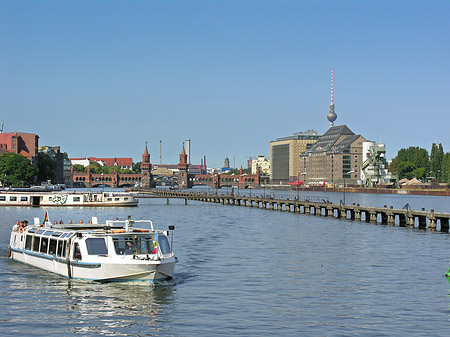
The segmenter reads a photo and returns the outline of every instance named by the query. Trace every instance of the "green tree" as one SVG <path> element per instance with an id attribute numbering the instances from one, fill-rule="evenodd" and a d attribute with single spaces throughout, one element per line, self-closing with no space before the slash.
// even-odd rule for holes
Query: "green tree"
<path id="1" fill-rule="evenodd" d="M 449 152 L 444 155 L 443 154 L 443 158 L 441 168 L 441 181 L 445 183 L 450 184 L 450 152 Z"/>
<path id="2" fill-rule="evenodd" d="M 31 163 L 27 158 L 19 154 L 11 153 L 6 152 L 0 155 L 0 179 L 9 186 L 20 187 L 32 185 L 37 174 L 37 170 Z"/>
<path id="3" fill-rule="evenodd" d="M 141 162 L 137 162 L 139 163 L 133 163 L 132 167 L 133 171 L 133 172 L 138 174 L 141 173 Z"/>
<path id="4" fill-rule="evenodd" d="M 427 169 L 429 168 L 429 158 L 428 151 L 425 149 L 417 147 L 410 147 L 407 149 L 403 149 L 399 150 L 397 157 L 399 162 L 410 162 L 417 168 L 419 168 L 423 167 Z"/>
<path id="5" fill-rule="evenodd" d="M 77 164 L 73 165 L 73 171 L 76 172 L 86 172 L 86 168 L 82 165 L 80 164 Z"/>
<path id="6" fill-rule="evenodd" d="M 226 173 L 220 173 L 223 174 L 229 175 L 233 174 L 238 175 L 240 174 L 240 169 L 230 169 L 230 171 Z M 247 169 L 243 169 L 243 174 L 251 174 L 251 169 L 249 168 L 245 168 Z"/>
<path id="7" fill-rule="evenodd" d="M 392 173 L 397 173 L 398 169 L 398 158 L 396 157 L 394 157 L 391 161 L 390 165 L 389 163 L 388 171 Z"/>
<path id="8" fill-rule="evenodd" d="M 399 179 L 401 179 L 405 178 L 410 179 L 414 178 L 414 174 L 413 172 L 415 169 L 415 167 L 413 163 L 408 161 L 400 161 L 397 165 L 397 172 Z"/>
<path id="9" fill-rule="evenodd" d="M 51 158 L 51 156 L 44 152 L 39 152 L 38 155 L 38 183 L 45 181 L 50 180 L 54 183 L 55 182 L 56 174 L 57 162 Z"/>
<path id="10" fill-rule="evenodd" d="M 431 175 L 435 177 L 437 181 L 441 181 L 441 173 L 442 165 L 444 154 L 443 148 L 441 144 L 437 144 L 433 143 L 432 146 L 430 157 L 430 165 Z"/>
<path id="11" fill-rule="evenodd" d="M 415 177 L 421 179 L 425 178 L 428 175 L 430 167 L 429 155 L 427 150 L 422 148 L 416 147 L 410 147 L 406 149 L 400 149 L 397 155 L 397 157 L 393 159 L 389 170 L 392 172 L 397 172 L 399 179 L 408 178 L 406 179 L 411 179 Z"/>
<path id="12" fill-rule="evenodd" d="M 92 162 L 89 166 L 91 175 L 92 174 L 97 174 L 106 173 L 103 171 L 104 167 L 97 162 Z"/>

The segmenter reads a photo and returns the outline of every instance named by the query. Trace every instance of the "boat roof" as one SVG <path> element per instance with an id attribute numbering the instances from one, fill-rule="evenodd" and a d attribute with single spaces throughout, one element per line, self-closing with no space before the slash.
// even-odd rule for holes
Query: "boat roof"
<path id="1" fill-rule="evenodd" d="M 123 229 L 127 230 L 140 229 L 146 229 L 154 231 L 153 224 L 151 220 L 106 220 L 104 224 L 95 223 L 89 224 L 54 224 L 48 223 L 47 228 L 58 229 L 83 230 L 89 230 L 100 229 L 106 230 Z M 134 228 L 134 224 L 147 226 L 146 228 L 139 226 Z"/>

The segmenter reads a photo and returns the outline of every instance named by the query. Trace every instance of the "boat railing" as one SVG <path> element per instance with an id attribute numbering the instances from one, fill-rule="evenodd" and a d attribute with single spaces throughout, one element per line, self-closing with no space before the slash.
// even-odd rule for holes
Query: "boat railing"
<path id="1" fill-rule="evenodd" d="M 125 230 L 128 231 L 137 224 L 138 225 L 140 224 L 150 226 L 151 231 L 155 231 L 151 220 L 133 220 L 130 218 L 126 219 L 128 220 L 106 220 L 106 226 L 109 226 L 122 225 Z M 144 229 L 149 229 L 147 228 L 141 228 Z"/>

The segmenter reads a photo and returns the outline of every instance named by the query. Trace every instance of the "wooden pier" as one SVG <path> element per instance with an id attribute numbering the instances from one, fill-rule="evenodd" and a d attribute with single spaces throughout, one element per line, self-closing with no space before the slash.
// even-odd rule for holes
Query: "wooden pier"
<path id="1" fill-rule="evenodd" d="M 186 204 L 191 200 L 207 202 L 258 208 L 262 209 L 313 215 L 355 220 L 392 226 L 409 227 L 417 227 L 421 229 L 435 230 L 439 227 L 441 232 L 449 232 L 449 227 L 450 213 L 443 213 L 435 212 L 432 208 L 429 212 L 422 208 L 421 210 L 412 210 L 408 208 L 398 209 L 394 209 L 392 206 L 388 207 L 386 205 L 382 208 L 362 206 L 358 204 L 347 205 L 330 203 L 326 200 L 315 197 L 310 197 L 302 200 L 290 199 L 280 199 L 271 197 L 259 196 L 244 196 L 181 192 L 176 191 L 148 190 L 135 192 L 135 197 L 140 198 L 166 198 L 169 205 L 169 199 L 184 199 Z"/>

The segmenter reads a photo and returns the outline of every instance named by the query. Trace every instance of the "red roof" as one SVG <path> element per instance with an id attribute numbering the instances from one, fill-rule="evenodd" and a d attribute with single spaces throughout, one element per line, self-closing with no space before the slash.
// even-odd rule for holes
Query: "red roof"
<path id="1" fill-rule="evenodd" d="M 96 161 L 100 161 L 104 162 L 106 166 L 116 166 L 114 165 L 121 166 L 132 166 L 132 158 L 101 158 L 89 157 L 88 159 Z"/>

